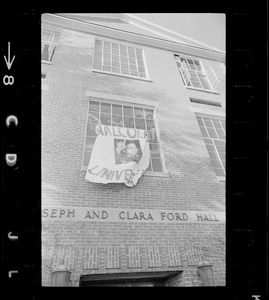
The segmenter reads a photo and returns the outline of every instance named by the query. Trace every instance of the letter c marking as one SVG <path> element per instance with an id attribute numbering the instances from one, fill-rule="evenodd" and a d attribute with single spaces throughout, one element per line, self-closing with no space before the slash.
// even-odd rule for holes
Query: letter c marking
<path id="1" fill-rule="evenodd" d="M 18 123 L 18 120 L 16 116 L 12 115 L 11 115 L 7 117 L 6 122 L 7 127 L 9 127 L 11 122 L 14 122 L 17 127 Z"/>

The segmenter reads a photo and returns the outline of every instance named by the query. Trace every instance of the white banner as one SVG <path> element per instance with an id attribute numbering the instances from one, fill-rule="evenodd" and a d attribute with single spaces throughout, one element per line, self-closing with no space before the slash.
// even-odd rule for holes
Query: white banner
<path id="1" fill-rule="evenodd" d="M 132 187 L 137 184 L 138 180 L 147 169 L 149 165 L 149 160 L 150 152 L 147 131 L 138 129 L 101 125 L 96 125 L 96 131 L 97 135 L 86 174 L 85 180 L 89 182 L 102 183 L 104 184 L 109 183 L 125 183 L 127 186 Z"/>

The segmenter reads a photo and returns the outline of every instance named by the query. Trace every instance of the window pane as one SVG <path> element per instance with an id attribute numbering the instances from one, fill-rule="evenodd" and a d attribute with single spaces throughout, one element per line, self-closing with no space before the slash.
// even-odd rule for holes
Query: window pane
<path id="1" fill-rule="evenodd" d="M 118 55 L 119 56 L 120 55 L 119 50 L 120 49 L 116 49 L 112 48 L 112 54 L 114 55 Z"/>
<path id="2" fill-rule="evenodd" d="M 130 58 L 135 59 L 135 52 L 131 52 L 129 51 L 128 53 Z"/>
<path id="3" fill-rule="evenodd" d="M 112 61 L 112 67 L 120 68 L 120 63 L 116 61 Z"/>
<path id="4" fill-rule="evenodd" d="M 43 30 L 42 28 L 42 41 L 49 41 L 49 39 L 51 35 L 52 31 L 48 29 L 44 28 Z"/>
<path id="5" fill-rule="evenodd" d="M 102 45 L 102 41 L 98 40 L 96 40 L 96 44 L 94 45 L 98 46 Z"/>
<path id="6" fill-rule="evenodd" d="M 202 87 L 198 78 L 197 74 L 195 72 L 191 71 L 188 73 L 192 76 L 191 77 L 190 79 L 193 86 L 198 88 L 202 88 Z"/>
<path id="7" fill-rule="evenodd" d="M 99 70 L 103 69 L 102 68 L 101 64 L 95 63 L 94 62 L 93 69 Z"/>
<path id="8" fill-rule="evenodd" d="M 223 169 L 219 169 L 215 168 L 216 175 L 219 176 L 225 176 L 225 173 Z"/>
<path id="9" fill-rule="evenodd" d="M 112 126 L 116 126 L 121 127 L 123 126 L 123 121 L 122 116 L 114 115 L 112 115 Z"/>
<path id="10" fill-rule="evenodd" d="M 143 68 L 144 65 L 143 60 L 137 59 L 137 62 L 138 66 L 142 66 Z"/>
<path id="11" fill-rule="evenodd" d="M 151 157 L 160 157 L 160 153 L 158 148 L 158 144 L 149 144 Z"/>
<path id="12" fill-rule="evenodd" d="M 202 75 L 199 75 L 199 78 L 202 84 L 204 89 L 211 89 L 211 88 L 207 80 L 206 76 Z"/>
<path id="13" fill-rule="evenodd" d="M 221 129 L 222 128 L 219 120 L 216 120 L 212 119 L 212 121 L 213 123 L 216 128 L 220 128 Z"/>
<path id="14" fill-rule="evenodd" d="M 149 161 L 149 166 L 147 170 L 148 171 L 152 171 L 151 160 L 150 158 Z"/>
<path id="15" fill-rule="evenodd" d="M 134 118 L 130 117 L 124 117 L 124 127 L 133 128 L 134 128 Z"/>
<path id="16" fill-rule="evenodd" d="M 129 63 L 132 64 L 136 65 L 136 60 L 133 58 L 129 58 Z"/>
<path id="17" fill-rule="evenodd" d="M 123 56 L 127 56 L 127 47 L 122 45 L 120 45 L 120 55 Z"/>
<path id="18" fill-rule="evenodd" d="M 138 66 L 138 68 L 139 72 L 144 73 L 145 73 L 145 68 L 142 66 Z"/>
<path id="19" fill-rule="evenodd" d="M 103 62 L 104 66 L 111 67 L 111 61 L 109 60 L 104 60 L 104 64 Z M 110 70 L 111 70 L 111 69 L 110 68 Z"/>
<path id="20" fill-rule="evenodd" d="M 103 66 L 102 69 L 104 71 L 111 72 L 112 68 L 111 70 L 111 67 Z"/>
<path id="21" fill-rule="evenodd" d="M 130 70 L 133 71 L 137 71 L 137 66 L 132 64 L 130 64 Z"/>
<path id="22" fill-rule="evenodd" d="M 220 139 L 225 139 L 225 135 L 223 130 L 222 129 L 218 129 L 218 127 L 216 130 L 218 135 Z"/>
<path id="23" fill-rule="evenodd" d="M 122 63 L 121 66 L 122 69 L 124 69 L 128 70 L 129 68 L 128 64 Z M 129 73 L 129 72 L 128 71 L 128 73 Z"/>
<path id="24" fill-rule="evenodd" d="M 157 135 L 156 130 L 157 129 L 153 128 L 149 130 L 148 129 L 149 141 L 155 143 L 157 142 Z"/>
<path id="25" fill-rule="evenodd" d="M 95 128 L 96 126 L 97 125 L 90 122 L 88 122 L 86 135 L 88 136 L 92 136 L 95 137 L 96 135 Z"/>
<path id="26" fill-rule="evenodd" d="M 102 63 L 102 59 L 96 58 L 94 60 L 94 64 L 100 65 L 101 67 Z"/>
<path id="27" fill-rule="evenodd" d="M 207 144 L 213 144 L 213 141 L 211 139 L 205 138 L 204 139 Z"/>
<path id="28" fill-rule="evenodd" d="M 146 119 L 146 122 L 147 130 L 149 130 L 153 128 L 155 128 L 154 120 L 150 120 Z"/>
<path id="29" fill-rule="evenodd" d="M 218 138 L 218 137 L 214 129 L 212 128 L 207 128 L 207 130 L 211 138 Z"/>
<path id="30" fill-rule="evenodd" d="M 111 125 L 111 115 L 109 114 L 102 113 L 100 117 L 101 124 L 104 125 Z"/>
<path id="31" fill-rule="evenodd" d="M 223 146 L 216 145 L 216 147 L 219 153 L 225 153 L 225 147 Z"/>
<path id="32" fill-rule="evenodd" d="M 111 60 L 111 55 L 107 54 L 104 54 L 103 58 L 104 56 L 104 60 Z"/>
<path id="33" fill-rule="evenodd" d="M 139 73 L 139 76 L 142 78 L 146 78 L 147 77 L 145 73 Z"/>
<path id="34" fill-rule="evenodd" d="M 206 144 L 206 146 L 208 150 L 208 151 L 215 152 L 216 152 L 215 147 L 212 145 L 210 145 Z"/>
<path id="35" fill-rule="evenodd" d="M 120 73 L 120 69 L 118 68 L 113 68 L 112 66 L 112 72 L 115 73 Z"/>
<path id="36" fill-rule="evenodd" d="M 123 64 L 127 64 L 128 66 L 128 59 L 125 57 L 120 57 L 121 63 Z"/>
<path id="37" fill-rule="evenodd" d="M 200 127 L 200 129 L 202 133 L 203 137 L 209 137 L 207 132 L 205 128 L 204 127 Z"/>
<path id="38" fill-rule="evenodd" d="M 225 141 L 219 140 L 214 140 L 214 142 L 216 145 L 225 146 Z"/>
<path id="39" fill-rule="evenodd" d="M 43 50 L 42 53 L 42 60 L 49 61 L 49 53 L 48 48 L 49 50 L 49 45 L 45 45 Z"/>
<path id="40" fill-rule="evenodd" d="M 135 118 L 135 122 L 136 126 L 137 129 L 141 129 L 145 130 L 146 129 L 145 120 L 141 118 Z"/>
<path id="41" fill-rule="evenodd" d="M 86 137 L 86 141 L 85 148 L 88 149 L 92 149 L 96 138 L 94 137 Z"/>
<path id="42" fill-rule="evenodd" d="M 130 72 L 128 70 L 122 69 L 121 72 L 121 74 L 128 75 L 130 75 Z"/>
<path id="43" fill-rule="evenodd" d="M 152 163 L 153 171 L 156 172 L 162 172 L 162 167 L 160 159 L 154 158 L 152 158 Z"/>
<path id="44" fill-rule="evenodd" d="M 100 52 L 95 51 L 94 54 L 94 58 L 96 59 L 100 59 L 101 61 L 102 57 L 102 53 Z"/>
<path id="45" fill-rule="evenodd" d="M 225 159 L 226 161 L 225 153 L 219 153 L 219 155 L 223 164 L 225 165 Z"/>
<path id="46" fill-rule="evenodd" d="M 111 104 L 109 103 L 101 103 L 101 112 L 110 113 L 111 113 Z"/>
<path id="47" fill-rule="evenodd" d="M 91 152 L 85 151 L 84 156 L 84 160 L 83 165 L 88 167 L 91 155 Z"/>
<path id="48" fill-rule="evenodd" d="M 135 107 L 134 109 L 135 117 L 142 117 L 143 119 L 144 115 L 143 110 L 144 109 L 140 108 Z"/>
<path id="49" fill-rule="evenodd" d="M 208 151 L 210 158 L 213 159 L 218 160 L 219 159 L 217 154 L 214 152 Z"/>
<path id="50" fill-rule="evenodd" d="M 124 115 L 127 116 L 133 116 L 133 107 L 129 106 L 123 106 Z"/>
<path id="51" fill-rule="evenodd" d="M 145 117 L 148 119 L 153 119 L 153 110 L 151 109 L 145 109 Z"/>
<path id="52" fill-rule="evenodd" d="M 138 76 L 138 72 L 132 71 L 130 71 L 130 75 L 133 76 L 137 77 Z"/>
<path id="53" fill-rule="evenodd" d="M 122 115 L 122 106 L 120 105 L 112 104 L 112 114 L 121 115 Z"/>
<path id="54" fill-rule="evenodd" d="M 218 159 L 211 159 L 212 166 L 215 168 L 222 168 L 221 164 Z"/>
<path id="55" fill-rule="evenodd" d="M 207 128 L 208 127 L 213 128 L 213 125 L 210 119 L 206 118 L 203 118 L 204 122 Z"/>
<path id="56" fill-rule="evenodd" d="M 98 52 L 98 53 L 102 53 L 103 52 L 102 49 L 102 45 L 95 45 L 95 53 Z"/>
<path id="57" fill-rule="evenodd" d="M 111 53 L 111 43 L 109 42 L 104 42 L 104 52 L 109 53 Z"/>
<path id="58" fill-rule="evenodd" d="M 194 60 L 195 65 L 198 71 L 202 71 L 202 68 L 199 61 Z"/>
<path id="59" fill-rule="evenodd" d="M 195 70 L 196 70 L 196 68 L 192 60 L 188 59 L 187 60 L 189 64 L 190 69 Z"/>
<path id="60" fill-rule="evenodd" d="M 138 49 L 136 49 L 136 55 L 137 59 L 138 59 L 142 60 L 143 58 L 142 54 L 142 50 Z"/>
<path id="61" fill-rule="evenodd" d="M 97 112 L 89 112 L 89 121 L 92 123 L 99 123 L 99 113 Z"/>
<path id="62" fill-rule="evenodd" d="M 112 55 L 112 61 L 118 62 L 119 64 L 120 58 L 120 57 L 115 55 Z"/>
<path id="63" fill-rule="evenodd" d="M 119 45 L 114 43 L 112 43 L 112 49 L 117 50 L 119 50 Z"/>
<path id="64" fill-rule="evenodd" d="M 197 118 L 198 123 L 200 126 L 204 126 L 202 119 L 202 118 L 197 116 L 196 118 Z"/>
<path id="65" fill-rule="evenodd" d="M 225 131 L 226 129 L 226 125 L 224 120 L 220 120 L 221 123 L 224 129 Z"/>

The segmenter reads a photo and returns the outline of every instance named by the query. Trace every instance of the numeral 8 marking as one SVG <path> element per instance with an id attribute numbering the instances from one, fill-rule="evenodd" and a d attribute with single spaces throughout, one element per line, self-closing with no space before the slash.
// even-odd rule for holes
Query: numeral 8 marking
<path id="1" fill-rule="evenodd" d="M 14 81 L 14 77 L 12 76 L 5 75 L 3 78 L 3 83 L 6 85 L 13 85 Z"/>

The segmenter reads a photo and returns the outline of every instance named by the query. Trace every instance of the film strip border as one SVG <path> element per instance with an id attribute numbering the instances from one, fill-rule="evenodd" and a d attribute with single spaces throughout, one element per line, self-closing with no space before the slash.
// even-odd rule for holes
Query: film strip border
<path id="1" fill-rule="evenodd" d="M 227 37 L 228 52 L 226 57 L 229 70 L 227 78 L 227 151 L 228 155 L 227 174 L 227 264 L 226 275 L 228 287 L 232 289 L 231 299 L 262 299 L 266 297 L 266 282 L 262 279 L 266 277 L 266 268 L 262 267 L 266 261 L 265 238 L 263 241 L 260 234 L 264 231 L 263 226 L 265 219 L 263 212 L 266 207 L 266 196 L 264 191 L 266 178 L 266 167 L 262 166 L 267 163 L 265 142 L 266 138 L 266 115 L 263 111 L 267 105 L 263 98 L 267 96 L 263 85 L 267 85 L 265 78 L 265 69 L 258 65 L 258 56 L 262 57 L 265 50 L 263 42 L 256 34 L 262 23 L 262 15 L 255 10 L 251 11 L 228 14 L 227 21 L 230 25 L 230 33 Z M 260 46 L 257 45 L 260 40 Z"/>
<path id="2" fill-rule="evenodd" d="M 227 149 L 228 155 L 227 176 L 227 286 L 232 288 L 228 299 L 264 299 L 266 291 L 265 287 L 267 278 L 266 268 L 259 267 L 266 264 L 266 197 L 267 160 L 266 155 L 266 113 L 267 83 L 266 66 L 268 62 L 266 55 L 266 23 L 262 22 L 267 10 L 266 5 L 257 10 L 254 6 L 246 8 L 247 4 L 243 3 L 233 10 L 233 4 L 226 3 L 231 6 L 227 14 L 227 63 L 228 67 L 227 84 Z M 40 197 L 40 170 L 41 120 L 40 51 L 40 13 L 16 12 L 11 4 L 3 4 L 3 24 L 6 24 L 2 40 L 2 111 L 2 131 L 3 135 L 2 168 L 3 177 L 2 184 L 1 220 L 3 248 L 1 262 L 1 286 L 39 286 L 41 282 L 41 274 Z M 246 12 L 242 13 L 244 7 Z"/>
<path id="3" fill-rule="evenodd" d="M 27 4 L 23 9 L 7 1 L 3 1 L 1 11 L 3 28 L 2 29 L 1 79 L 2 145 L 2 156 L 1 217 L 2 250 L 1 261 L 1 287 L 7 288 L 11 291 L 15 291 L 17 286 L 27 288 L 40 286 L 41 278 L 40 268 L 41 262 L 41 223 L 40 219 L 41 187 L 41 85 L 40 76 L 41 72 L 40 57 L 40 15 L 33 12 L 33 9 L 27 9 Z"/>

